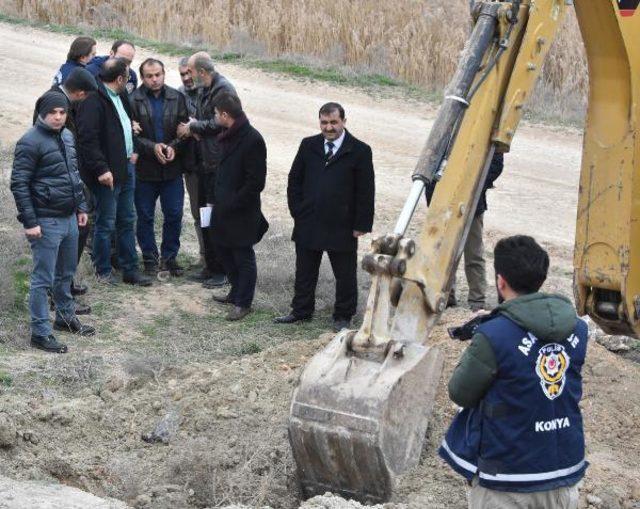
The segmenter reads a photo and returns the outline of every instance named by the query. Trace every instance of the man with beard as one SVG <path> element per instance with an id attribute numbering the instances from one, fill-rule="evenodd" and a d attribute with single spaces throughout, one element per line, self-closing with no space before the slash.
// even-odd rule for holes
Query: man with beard
<path id="1" fill-rule="evenodd" d="M 165 73 L 164 64 L 157 59 L 149 58 L 142 63 L 139 70 L 144 83 L 130 96 L 133 118 L 140 124 L 142 132 L 136 139 L 136 146 L 139 157 L 136 164 L 136 176 L 135 203 L 138 217 L 137 224 L 137 239 L 142 252 L 145 271 L 149 275 L 154 275 L 159 270 L 168 271 L 174 276 L 180 276 L 183 272 L 176 259 L 179 250 L 184 201 L 184 189 L 182 177 L 182 161 L 181 152 L 183 143 L 177 137 L 177 127 L 179 123 L 188 121 L 189 117 L 185 98 L 181 93 L 165 84 Z M 159 198 L 164 218 L 160 254 L 155 239 L 154 224 L 156 204 Z"/>
<path id="2" fill-rule="evenodd" d="M 130 106 L 125 90 L 130 70 L 126 61 L 113 57 L 103 64 L 97 91 L 80 104 L 76 116 L 78 132 L 78 151 L 82 161 L 81 172 L 84 182 L 89 186 L 96 201 L 96 217 L 93 244 L 93 258 L 98 283 L 117 285 L 111 261 L 111 235 L 116 234 L 118 264 L 122 271 L 123 283 L 139 286 L 150 286 L 152 281 L 139 273 L 135 239 L 134 226 L 136 218 L 134 206 L 135 170 L 132 160 L 134 145 Z"/>
<path id="3" fill-rule="evenodd" d="M 178 136 L 183 137 L 193 136 L 196 141 L 197 174 L 198 182 L 198 207 L 203 207 L 212 203 L 212 196 L 207 195 L 207 190 L 212 189 L 221 154 L 219 143 L 217 138 L 223 128 L 215 122 L 215 108 L 219 97 L 224 93 L 237 95 L 234 87 L 229 83 L 225 77 L 216 72 L 213 61 L 207 53 L 201 51 L 191 56 L 188 61 L 188 71 L 196 87 L 200 88 L 196 104 L 196 118 L 178 127 Z M 212 228 L 204 228 L 202 232 L 205 255 L 205 268 L 194 279 L 201 281 L 206 288 L 215 288 L 225 285 L 228 281 L 216 249 L 216 244 L 212 238 L 213 232 Z"/>
<path id="4" fill-rule="evenodd" d="M 196 140 L 192 138 L 184 140 L 183 168 L 185 185 L 189 197 L 190 209 L 193 219 L 196 236 L 198 240 L 199 252 L 199 264 L 200 268 L 205 268 L 205 249 L 202 231 L 200 224 L 200 202 L 198 193 L 199 183 L 196 156 Z M 183 84 L 178 89 L 185 97 L 190 118 L 195 118 L 197 101 L 199 89 L 195 85 L 188 68 L 188 57 L 184 57 L 180 59 L 178 67 L 180 78 Z"/>

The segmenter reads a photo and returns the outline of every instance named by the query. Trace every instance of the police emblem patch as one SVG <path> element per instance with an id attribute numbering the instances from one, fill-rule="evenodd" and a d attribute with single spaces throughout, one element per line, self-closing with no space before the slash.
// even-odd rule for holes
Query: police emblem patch
<path id="1" fill-rule="evenodd" d="M 554 343 L 541 347 L 536 363 L 536 373 L 540 379 L 540 384 L 544 393 L 548 399 L 553 400 L 561 395 L 565 385 L 565 376 L 570 362 L 570 358 L 562 345 Z"/>

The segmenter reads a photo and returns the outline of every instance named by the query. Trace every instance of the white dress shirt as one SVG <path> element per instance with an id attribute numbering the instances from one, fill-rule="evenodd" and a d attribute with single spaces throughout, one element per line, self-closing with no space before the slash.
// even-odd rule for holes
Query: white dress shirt
<path id="1" fill-rule="evenodd" d="M 343 131 L 340 137 L 330 142 L 334 144 L 333 150 L 333 154 L 335 155 L 337 153 L 341 146 L 344 140 L 346 131 L 343 130 Z M 325 139 L 324 146 L 325 154 L 329 153 L 329 149 L 328 144 L 330 141 Z"/>

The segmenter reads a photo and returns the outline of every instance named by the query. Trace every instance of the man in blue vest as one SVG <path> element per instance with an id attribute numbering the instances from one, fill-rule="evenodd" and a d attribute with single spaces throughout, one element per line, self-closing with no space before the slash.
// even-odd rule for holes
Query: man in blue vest
<path id="1" fill-rule="evenodd" d="M 545 294 L 538 291 L 546 279 L 549 262 L 548 255 L 530 236 L 514 236 L 499 240 L 493 252 L 498 295 L 501 303 L 475 331 L 470 345 L 464 353 L 449 382 L 449 397 L 461 407 L 446 435 L 439 452 L 443 459 L 470 483 L 469 509 L 492 508 L 573 509 L 578 507 L 578 484 L 589 464 L 585 461 L 583 424 L 579 404 L 582 394 L 581 372 L 587 348 L 587 324 L 577 317 L 571 301 L 561 296 Z"/>

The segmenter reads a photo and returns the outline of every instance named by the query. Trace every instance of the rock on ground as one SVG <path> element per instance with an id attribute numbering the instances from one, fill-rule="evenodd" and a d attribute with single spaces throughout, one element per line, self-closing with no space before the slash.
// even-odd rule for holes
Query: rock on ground
<path id="1" fill-rule="evenodd" d="M 31 481 L 17 481 L 0 475 L 0 509 L 22 509 L 26 508 L 33 509 L 130 509 L 125 503 L 111 499 L 103 499 L 81 490 L 63 485 L 47 484 Z"/>

